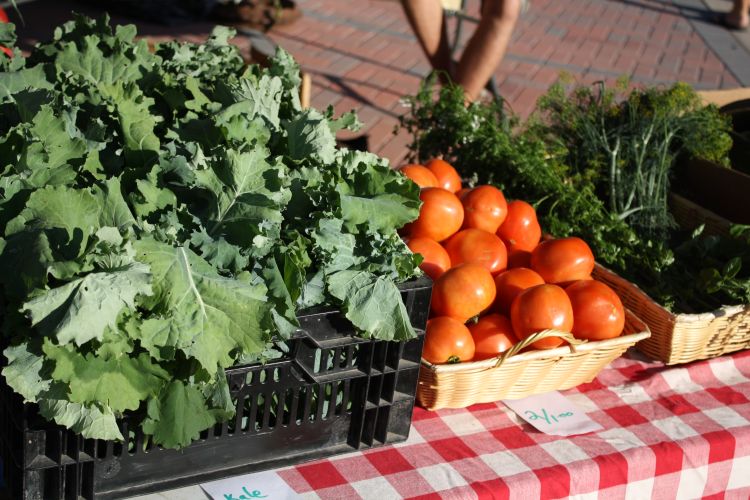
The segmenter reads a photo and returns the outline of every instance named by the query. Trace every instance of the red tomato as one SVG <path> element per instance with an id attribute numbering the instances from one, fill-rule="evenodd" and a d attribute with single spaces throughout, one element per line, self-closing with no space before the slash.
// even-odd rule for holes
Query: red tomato
<path id="1" fill-rule="evenodd" d="M 13 57 L 13 51 L 10 49 L 4 46 L 1 46 L 0 44 L 0 51 L 1 51 L 7 55 L 9 57 Z"/>
<path id="2" fill-rule="evenodd" d="M 454 194 L 461 200 L 463 200 L 466 195 L 471 191 L 472 191 L 472 188 L 464 187 L 466 188 L 462 188 Z"/>
<path id="3" fill-rule="evenodd" d="M 535 333 L 548 329 L 570 332 L 573 326 L 573 312 L 571 302 L 564 290 L 558 286 L 550 284 L 544 284 L 529 288 L 518 294 L 511 307 L 511 320 L 514 331 L 519 339 L 523 339 Z M 548 337 L 531 344 L 538 349 L 547 349 L 557 347 L 564 342 L 558 337 Z"/>
<path id="4" fill-rule="evenodd" d="M 597 340 L 613 338 L 618 336 L 622 333 L 625 322 L 625 315 L 623 305 L 618 295 L 609 287 L 605 284 L 594 280 L 576 281 L 565 289 L 572 305 L 574 318 L 572 333 L 578 338 L 592 340 Z"/>
<path id="5" fill-rule="evenodd" d="M 436 316 L 449 316 L 464 322 L 470 318 L 479 314 L 490 306 L 495 298 L 495 286 L 491 273 L 485 268 L 475 264 L 461 264 L 450 269 L 434 282 L 433 287 L 431 307 Z"/>
<path id="6" fill-rule="evenodd" d="M 509 314 L 513 301 L 517 295 L 525 289 L 545 283 L 539 274 L 528 268 L 519 267 L 519 268 L 510 269 L 500 274 L 495 277 L 496 293 L 495 307 L 503 314 Z"/>
<path id="7" fill-rule="evenodd" d="M 476 187 L 466 194 L 461 200 L 463 204 L 465 214 L 463 227 L 480 229 L 492 233 L 496 232 L 505 219 L 508 209 L 507 203 L 503 194 L 500 190 L 492 186 L 486 185 Z"/>
<path id="8" fill-rule="evenodd" d="M 473 336 L 478 333 L 507 327 L 512 334 L 512 327 L 507 317 L 501 314 L 491 313 L 479 317 L 476 322 L 467 324 L 467 325 Z M 515 334 L 511 335 L 515 338 Z"/>
<path id="9" fill-rule="evenodd" d="M 462 322 L 450 317 L 443 317 L 431 318 L 427 323 L 422 357 L 433 364 L 454 363 L 472 360 L 475 350 L 474 341 L 469 330 Z"/>
<path id="10" fill-rule="evenodd" d="M 503 222 L 497 230 L 497 235 L 505 242 L 509 252 L 521 251 L 532 252 L 539 242 L 541 237 L 541 229 L 537 219 L 535 209 L 529 204 L 520 200 L 514 200 L 507 205 L 507 215 Z"/>
<path id="11" fill-rule="evenodd" d="M 436 279 L 451 267 L 451 262 L 448 253 L 440 244 L 433 240 L 426 238 L 419 237 L 408 239 L 407 245 L 413 253 L 417 253 L 423 255 L 423 260 L 419 267 L 429 276 L 434 280 Z"/>
<path id="12" fill-rule="evenodd" d="M 427 162 L 424 166 L 427 168 L 434 174 L 438 181 L 438 186 L 454 193 L 458 192 L 461 188 L 461 178 L 455 169 L 448 163 L 441 159 L 434 159 Z"/>
<path id="13" fill-rule="evenodd" d="M 464 263 L 478 264 L 484 267 L 494 275 L 504 270 L 507 266 L 507 257 L 505 245 L 495 234 L 477 229 L 464 229 L 455 234 L 446 241 L 444 245 L 453 266 Z"/>
<path id="14" fill-rule="evenodd" d="M 459 230 L 463 221 L 463 207 L 460 201 L 452 192 L 439 188 L 424 188 L 419 195 L 423 203 L 418 219 L 412 223 L 405 226 L 405 230 L 413 237 L 424 237 L 439 241 L 445 240 Z"/>
<path id="15" fill-rule="evenodd" d="M 548 283 L 558 284 L 582 279 L 590 275 L 594 268 L 594 256 L 590 248 L 582 239 L 575 237 L 569 237 L 560 239 L 545 241 L 539 244 L 531 254 L 531 268 L 535 271 Z"/>
<path id="16" fill-rule="evenodd" d="M 434 174 L 424 166 L 416 164 L 411 164 L 400 167 L 398 170 L 414 182 L 421 188 L 430 187 L 438 187 L 438 181 Z"/>
<path id="17" fill-rule="evenodd" d="M 474 361 L 496 357 L 499 354 L 506 351 L 518 341 L 513 332 L 511 322 L 507 317 L 497 314 L 489 314 L 480 318 L 478 322 L 469 326 L 474 342 L 475 346 Z"/>
<path id="18" fill-rule="evenodd" d="M 519 250 L 512 251 L 508 251 L 508 269 L 517 268 L 530 268 L 531 256 L 531 252 Z"/>

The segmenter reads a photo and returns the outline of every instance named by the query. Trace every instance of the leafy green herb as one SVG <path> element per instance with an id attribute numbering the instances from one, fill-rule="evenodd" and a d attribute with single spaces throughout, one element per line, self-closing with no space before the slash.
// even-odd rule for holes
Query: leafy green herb
<path id="1" fill-rule="evenodd" d="M 562 83 L 556 83 L 539 102 L 539 114 L 529 127 L 544 139 L 556 144 L 565 151 L 562 161 L 571 167 L 572 172 L 592 182 L 600 198 L 605 201 L 609 212 L 624 220 L 639 233 L 648 236 L 664 237 L 674 225 L 668 206 L 670 178 L 676 157 L 683 153 L 724 163 L 728 162 L 727 154 L 731 146 L 729 121 L 713 107 L 703 105 L 695 92 L 682 82 L 665 89 L 652 87 L 627 91 L 627 80 L 621 80 L 616 87 L 606 87 L 602 82 L 594 87 L 578 86 L 569 92 Z"/>
<path id="2" fill-rule="evenodd" d="M 700 263 L 697 279 L 697 287 L 722 304 L 745 304 L 750 303 L 750 225 L 732 225 L 729 237 L 711 236 L 703 236 L 703 225 L 696 229 L 689 239 L 676 248 L 675 252 L 680 264 L 693 262 Z M 693 275 L 696 271 L 681 269 L 688 275 Z"/>

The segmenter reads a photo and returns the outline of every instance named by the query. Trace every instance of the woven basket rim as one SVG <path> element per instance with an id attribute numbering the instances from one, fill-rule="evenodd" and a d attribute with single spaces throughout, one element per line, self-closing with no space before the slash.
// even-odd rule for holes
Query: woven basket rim
<path id="1" fill-rule="evenodd" d="M 700 322 L 707 320 L 712 320 L 721 317 L 731 317 L 744 311 L 750 309 L 750 304 L 745 305 L 725 305 L 713 311 L 705 313 L 681 313 L 674 315 L 680 323 Z"/>
<path id="2" fill-rule="evenodd" d="M 568 345 L 546 350 L 539 349 L 517 354 L 506 359 L 504 365 L 526 362 L 539 359 L 561 358 L 572 354 L 593 351 L 602 348 L 607 348 L 625 344 L 632 344 L 650 337 L 651 333 L 647 325 L 634 314 L 626 309 L 627 322 L 635 324 L 640 331 L 604 340 L 590 341 L 574 346 Z M 465 373 L 495 369 L 499 357 L 478 361 L 472 361 L 453 364 L 433 364 L 421 358 L 421 366 L 436 373 Z"/>

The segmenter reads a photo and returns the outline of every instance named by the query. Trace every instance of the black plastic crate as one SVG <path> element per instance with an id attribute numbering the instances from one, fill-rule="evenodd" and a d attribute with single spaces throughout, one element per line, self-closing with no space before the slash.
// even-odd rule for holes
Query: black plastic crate
<path id="1" fill-rule="evenodd" d="M 0 390 L 0 446 L 6 490 L 12 497 L 26 500 L 116 498 L 169 489 L 259 470 L 267 469 L 404 440 L 408 437 L 431 293 L 431 280 L 424 278 L 399 286 L 411 321 L 419 337 L 405 342 L 372 341 L 356 337 L 352 324 L 338 311 L 319 308 L 303 311 L 299 316 L 302 332 L 289 342 L 290 352 L 284 358 L 262 365 L 237 366 L 227 370 L 230 392 L 236 400 L 237 413 L 234 419 L 205 431 L 198 440 L 182 450 L 163 449 L 159 446 L 143 449 L 143 436 L 138 430 L 129 443 L 85 439 L 38 416 L 35 405 L 26 405 L 3 381 Z M 128 436 L 128 420 L 126 416 L 120 422 L 122 434 Z"/>

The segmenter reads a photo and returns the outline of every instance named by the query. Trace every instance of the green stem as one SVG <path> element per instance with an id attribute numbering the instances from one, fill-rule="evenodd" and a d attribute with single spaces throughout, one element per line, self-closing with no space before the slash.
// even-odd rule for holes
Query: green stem
<path id="1" fill-rule="evenodd" d="M 618 137 L 615 142 L 615 146 L 610 153 L 610 206 L 613 213 L 617 213 L 617 179 L 619 176 L 617 172 L 617 162 L 620 146 L 620 138 Z"/>

